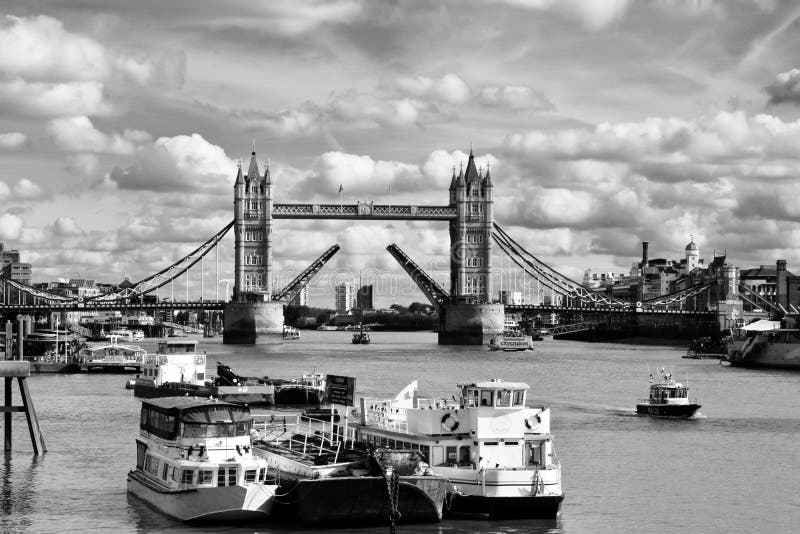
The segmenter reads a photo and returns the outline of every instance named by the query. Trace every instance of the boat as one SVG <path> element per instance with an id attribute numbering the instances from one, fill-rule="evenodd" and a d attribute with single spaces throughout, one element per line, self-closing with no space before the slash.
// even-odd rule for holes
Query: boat
<path id="1" fill-rule="evenodd" d="M 300 340 L 300 334 L 298 329 L 292 326 L 284 325 L 283 328 L 283 336 L 282 336 L 284 340 Z"/>
<path id="2" fill-rule="evenodd" d="M 756 368 L 769 368 L 789 370 L 800 370 L 800 331 L 797 327 L 797 318 L 795 314 L 787 314 L 783 324 L 778 321 L 760 320 L 734 330 L 725 341 L 725 352 L 724 361 L 732 366 Z"/>
<path id="3" fill-rule="evenodd" d="M 318 406 L 326 400 L 326 390 L 327 378 L 325 374 L 312 372 L 308 373 L 303 373 L 300 379 L 272 379 L 275 389 L 275 404 L 302 405 L 314 405 Z"/>
<path id="4" fill-rule="evenodd" d="M 533 341 L 532 336 L 526 335 L 518 330 L 505 330 L 505 331 L 490 338 L 488 346 L 490 350 L 497 351 L 522 351 L 533 350 Z"/>
<path id="5" fill-rule="evenodd" d="M 364 448 L 354 448 L 354 428 L 344 429 L 338 425 L 331 425 L 324 419 L 316 421 L 299 418 L 293 421 L 289 417 L 277 418 L 264 416 L 263 427 L 256 421 L 260 439 L 254 442 L 254 454 L 266 460 L 269 466 L 277 472 L 280 482 L 279 493 L 281 497 L 276 504 L 275 516 L 282 520 L 298 522 L 305 526 L 389 524 L 395 521 L 407 524 L 439 522 L 442 518 L 448 480 L 431 472 L 419 451 L 398 451 L 378 450 L 371 453 Z"/>
<path id="6" fill-rule="evenodd" d="M 135 397 L 144 399 L 164 397 L 187 396 L 209 397 L 232 403 L 259 406 L 271 406 L 274 402 L 274 386 L 267 381 L 255 381 L 238 378 L 239 384 L 230 384 L 230 368 L 218 362 L 218 371 L 222 370 L 226 378 L 217 377 L 213 379 L 206 374 L 206 354 L 197 351 L 197 340 L 166 340 L 158 343 L 157 353 L 145 356 L 141 376 L 137 377 L 133 386 Z"/>
<path id="7" fill-rule="evenodd" d="M 114 336 L 117 340 L 121 340 L 127 342 L 131 342 L 135 341 L 133 331 L 125 329 L 115 329 L 109 331 L 109 333 L 105 336 L 107 340 L 111 340 Z"/>
<path id="8" fill-rule="evenodd" d="M 662 366 L 660 381 L 655 381 L 651 372 L 650 379 L 649 398 L 638 400 L 635 413 L 653 416 L 691 418 L 702 405 L 690 401 L 688 395 L 689 387 L 675 381 L 671 373 L 666 373 Z"/>
<path id="9" fill-rule="evenodd" d="M 360 325 L 358 332 L 354 332 L 352 338 L 352 344 L 369 344 L 371 340 L 368 332 L 364 330 L 363 325 Z"/>
<path id="10" fill-rule="evenodd" d="M 317 330 L 322 331 L 337 331 L 338 329 L 336 326 L 332 325 L 322 325 L 317 328 Z"/>
<path id="11" fill-rule="evenodd" d="M 138 346 L 130 346 L 119 343 L 119 338 L 115 335 L 110 335 L 107 343 L 96 345 L 84 345 L 78 352 L 78 357 L 82 371 L 91 372 L 130 372 L 139 373 L 147 351 Z"/>
<path id="12" fill-rule="evenodd" d="M 141 410 L 139 436 L 136 440 L 136 467 L 127 474 L 127 492 L 167 515 L 186 522 L 254 520 L 269 518 L 274 505 L 277 486 L 275 479 L 265 460 L 253 454 L 251 442 L 252 417 L 247 407 L 218 401 L 191 397 L 173 397 L 143 400 Z"/>
<path id="13" fill-rule="evenodd" d="M 549 406 L 527 406 L 529 384 L 492 379 L 487 381 L 458 384 L 458 395 L 450 398 L 420 398 L 417 394 L 417 381 L 412 382 L 391 400 L 361 398 L 360 408 L 361 421 L 357 426 L 357 438 L 368 447 L 384 447 L 419 450 L 426 459 L 431 471 L 450 480 L 445 516 L 476 516 L 489 519 L 522 518 L 552 519 L 558 517 L 564 496 L 561 483 L 561 467 L 554 448 L 550 425 L 551 412 Z"/>
<path id="14" fill-rule="evenodd" d="M 720 359 L 725 357 L 725 344 L 720 340 L 716 340 L 709 337 L 699 337 L 691 340 L 686 354 L 681 358 L 690 359 Z"/>
<path id="15" fill-rule="evenodd" d="M 145 339 L 144 331 L 139 329 L 135 329 L 131 331 L 133 341 L 141 341 Z"/>

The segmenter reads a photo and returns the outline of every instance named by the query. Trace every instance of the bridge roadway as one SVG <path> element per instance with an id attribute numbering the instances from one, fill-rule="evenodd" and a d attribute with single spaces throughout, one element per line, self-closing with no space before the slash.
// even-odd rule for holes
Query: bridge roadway
<path id="1" fill-rule="evenodd" d="M 273 204 L 272 219 L 344 219 L 367 220 L 414 220 L 447 221 L 456 220 L 456 207 L 452 206 L 376 205 L 372 201 L 353 204 Z M 245 221 L 249 218 L 245 211 Z M 254 212 L 253 217 L 258 215 Z"/>
<path id="2" fill-rule="evenodd" d="M 75 302 L 47 302 L 39 304 L 0 304 L 0 313 L 43 311 L 47 310 L 58 311 L 103 310 L 148 310 L 171 309 L 184 310 L 188 309 L 199 310 L 223 310 L 227 301 L 215 300 L 204 300 L 187 302 L 173 301 L 154 303 L 127 303 L 119 301 Z"/>
<path id="3" fill-rule="evenodd" d="M 671 310 L 651 308 L 644 308 L 638 309 L 632 306 L 627 308 L 617 307 L 591 307 L 544 305 L 505 305 L 505 313 L 523 313 L 527 312 L 542 313 L 551 313 L 574 312 L 606 314 L 610 314 L 614 315 L 625 314 L 666 315 L 675 315 L 701 317 L 717 316 L 717 310 L 705 311 Z"/>

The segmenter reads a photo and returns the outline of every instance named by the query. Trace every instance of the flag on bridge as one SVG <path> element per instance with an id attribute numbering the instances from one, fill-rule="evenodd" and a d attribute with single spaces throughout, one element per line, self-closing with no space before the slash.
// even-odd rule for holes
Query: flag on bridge
<path id="1" fill-rule="evenodd" d="M 339 193 L 341 193 L 343 191 L 343 187 L 341 183 L 339 189 Z"/>

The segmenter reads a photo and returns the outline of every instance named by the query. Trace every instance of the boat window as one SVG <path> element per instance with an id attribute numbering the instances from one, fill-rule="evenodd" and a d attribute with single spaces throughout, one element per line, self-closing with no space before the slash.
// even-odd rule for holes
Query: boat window
<path id="1" fill-rule="evenodd" d="M 496 407 L 510 407 L 511 403 L 511 392 L 508 390 L 501 390 L 497 392 L 497 400 Z"/>
<path id="2" fill-rule="evenodd" d="M 171 466 L 167 463 L 164 463 L 163 468 L 162 475 L 162 479 L 167 480 L 169 471 Z"/>
<path id="3" fill-rule="evenodd" d="M 518 444 L 518 442 L 516 441 L 506 441 L 505 444 L 506 447 L 513 446 L 517 446 Z"/>
<path id="4" fill-rule="evenodd" d="M 184 423 L 182 436 L 191 438 L 214 437 L 233 437 L 249 435 L 249 429 L 250 423 L 226 423 L 208 424 Z"/>
<path id="5" fill-rule="evenodd" d="M 226 472 L 225 467 L 219 467 L 217 474 L 217 486 L 220 487 L 225 486 L 226 476 Z"/>
<path id="6" fill-rule="evenodd" d="M 480 390 L 480 406 L 494 406 L 493 399 L 493 390 Z"/>
<path id="7" fill-rule="evenodd" d="M 228 467 L 228 486 L 235 486 L 237 482 L 237 468 L 238 467 L 234 466 L 232 467 Z"/>
<path id="8" fill-rule="evenodd" d="M 262 468 L 261 467 L 260 472 L 258 479 L 259 480 L 263 482 L 266 482 L 266 472 L 267 472 L 266 468 Z"/>
<path id="9" fill-rule="evenodd" d="M 524 390 L 516 390 L 514 391 L 513 392 L 513 405 L 516 406 L 523 406 L 524 404 Z"/>
<path id="10" fill-rule="evenodd" d="M 151 455 L 148 454 L 146 458 L 145 463 L 144 469 L 146 471 L 156 477 L 158 473 L 159 464 L 159 460 Z"/>
<path id="11" fill-rule="evenodd" d="M 467 393 L 468 406 L 475 407 L 479 406 L 479 394 L 478 390 L 474 389 L 470 389 Z"/>
<path id="12" fill-rule="evenodd" d="M 497 446 L 498 444 L 498 442 L 484 442 L 483 445 L 486 446 Z"/>
<path id="13" fill-rule="evenodd" d="M 198 477 L 198 484 L 213 484 L 213 470 L 200 470 Z"/>
<path id="14" fill-rule="evenodd" d="M 204 380 L 205 373 L 203 372 L 198 372 L 197 374 L 196 372 L 197 380 Z"/>
<path id="15" fill-rule="evenodd" d="M 458 465 L 465 466 L 470 464 L 471 446 L 462 446 L 459 448 L 458 461 Z"/>
<path id="16" fill-rule="evenodd" d="M 446 446 L 446 462 L 449 464 L 457 464 L 457 447 L 453 446 Z"/>
<path id="17" fill-rule="evenodd" d="M 192 484 L 194 479 L 194 475 L 195 471 L 191 469 L 187 469 L 182 471 L 181 482 L 184 484 Z"/>
<path id="18" fill-rule="evenodd" d="M 256 482 L 257 478 L 257 472 L 256 468 L 251 470 L 246 470 L 244 476 L 245 482 L 252 482 L 250 483 Z"/>

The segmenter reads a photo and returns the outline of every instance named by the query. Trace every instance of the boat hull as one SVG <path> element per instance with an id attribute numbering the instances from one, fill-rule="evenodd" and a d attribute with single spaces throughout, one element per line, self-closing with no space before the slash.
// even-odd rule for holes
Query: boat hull
<path id="1" fill-rule="evenodd" d="M 448 496 L 449 505 L 445 511 L 445 517 L 462 516 L 484 516 L 491 520 L 502 519 L 553 519 L 559 516 L 564 494 L 520 497 L 487 497 L 476 495 L 461 495 L 456 493 Z"/>
<path id="2" fill-rule="evenodd" d="M 135 398 L 153 398 L 187 396 L 206 397 L 213 397 L 222 401 L 253 406 L 274 406 L 274 395 L 270 394 L 250 391 L 248 386 L 237 387 L 233 386 L 205 386 L 189 384 L 171 383 L 159 386 L 155 386 L 137 381 L 133 388 Z"/>
<path id="3" fill-rule="evenodd" d="M 275 486 L 267 486 L 255 484 L 246 487 L 240 486 L 231 486 L 200 488 L 188 490 L 173 490 L 162 488 L 137 471 L 131 471 L 128 475 L 128 493 L 135 496 L 166 515 L 187 522 L 247 521 L 268 519 L 271 515 L 274 504 Z"/>
<path id="4" fill-rule="evenodd" d="M 81 370 L 80 364 L 75 363 L 51 362 L 41 361 L 30 361 L 30 369 L 32 373 L 59 373 L 66 374 L 79 373 Z"/>
<path id="5" fill-rule="evenodd" d="M 673 417 L 688 418 L 693 416 L 699 409 L 701 405 L 693 403 L 687 404 L 645 404 L 639 403 L 636 408 L 637 414 L 664 417 Z"/>
<path id="6" fill-rule="evenodd" d="M 758 342 L 747 344 L 739 340 L 730 342 L 727 347 L 726 360 L 733 366 L 753 368 L 767 368 L 800 371 L 800 342 L 770 342 L 768 336 L 759 336 Z"/>
<path id="7" fill-rule="evenodd" d="M 277 385 L 274 397 L 275 404 L 287 404 L 298 405 L 311 404 L 316 405 L 324 401 L 324 393 L 316 389 L 295 387 L 289 388 L 282 388 Z"/>
<path id="8" fill-rule="evenodd" d="M 348 476 L 314 479 L 303 479 L 282 484 L 279 490 L 282 496 L 275 508 L 275 516 L 306 525 L 342 525 L 389 524 L 391 508 L 389 501 L 386 478 L 379 476 Z M 442 519 L 447 483 L 446 478 L 431 476 L 400 476 L 398 506 L 400 514 L 399 524 L 434 523 Z"/>

